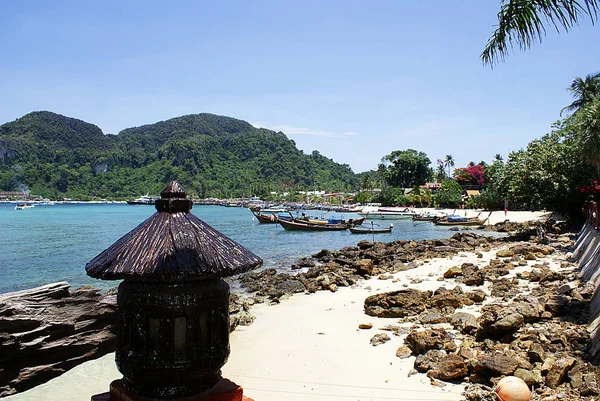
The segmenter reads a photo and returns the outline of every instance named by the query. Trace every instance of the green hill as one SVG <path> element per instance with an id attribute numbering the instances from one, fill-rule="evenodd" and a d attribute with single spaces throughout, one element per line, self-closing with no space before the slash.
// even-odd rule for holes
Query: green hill
<path id="1" fill-rule="evenodd" d="M 306 156 L 281 132 L 255 128 L 245 121 L 209 114 L 188 115 L 149 125 L 125 129 L 117 135 L 104 135 L 96 125 L 50 112 L 43 111 L 28 114 L 14 121 L 0 126 L 0 190 L 15 190 L 19 184 L 27 185 L 32 193 L 55 198 L 129 198 L 136 194 L 150 193 L 157 194 L 168 181 L 174 179 L 182 183 L 189 192 L 201 197 L 225 197 L 255 194 L 265 196 L 271 191 L 288 191 L 318 188 L 328 190 L 349 190 L 356 186 L 356 178 L 349 166 L 338 164 L 316 152 Z"/>

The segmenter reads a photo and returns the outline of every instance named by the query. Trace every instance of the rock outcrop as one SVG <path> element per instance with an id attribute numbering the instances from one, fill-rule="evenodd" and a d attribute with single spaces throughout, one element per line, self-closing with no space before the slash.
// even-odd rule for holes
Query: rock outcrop
<path id="1" fill-rule="evenodd" d="M 61 282 L 19 292 L 0 294 L 0 384 L 0 397 L 8 395 L 31 388 L 63 373 L 76 365 L 114 351 L 116 343 L 115 330 L 117 321 L 116 295 L 102 295 L 99 290 L 87 287 L 69 291 L 69 283 Z"/>

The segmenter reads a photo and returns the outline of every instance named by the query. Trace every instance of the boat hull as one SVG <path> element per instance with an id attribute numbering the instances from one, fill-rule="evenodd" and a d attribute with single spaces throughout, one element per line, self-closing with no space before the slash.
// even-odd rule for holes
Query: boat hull
<path id="1" fill-rule="evenodd" d="M 349 228 L 350 232 L 354 234 L 366 234 L 385 233 L 391 233 L 392 229 L 392 227 L 384 228 L 374 228 L 356 227 L 353 227 Z"/>
<path id="2" fill-rule="evenodd" d="M 407 219 L 411 219 L 416 214 L 411 212 L 360 212 L 358 214 L 370 220 L 388 220 Z"/>
<path id="3" fill-rule="evenodd" d="M 483 225 L 485 221 L 483 220 L 472 220 L 470 221 L 466 221 L 462 222 L 458 221 L 434 221 L 432 222 L 436 225 L 447 226 L 479 226 Z"/>
<path id="4" fill-rule="evenodd" d="M 296 221 L 287 221 L 279 219 L 278 222 L 285 230 L 298 231 L 340 231 L 348 229 L 348 226 L 345 224 L 326 225 L 305 223 Z"/>

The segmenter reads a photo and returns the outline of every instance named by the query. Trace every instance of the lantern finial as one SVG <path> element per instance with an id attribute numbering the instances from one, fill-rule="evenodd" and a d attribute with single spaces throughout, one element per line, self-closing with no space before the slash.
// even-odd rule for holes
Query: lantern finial
<path id="1" fill-rule="evenodd" d="M 193 203 L 191 200 L 187 199 L 187 194 L 182 186 L 178 183 L 172 180 L 163 190 L 161 193 L 161 198 L 156 201 L 155 207 L 158 212 L 165 212 L 174 213 L 181 212 L 188 213 L 192 209 Z"/>

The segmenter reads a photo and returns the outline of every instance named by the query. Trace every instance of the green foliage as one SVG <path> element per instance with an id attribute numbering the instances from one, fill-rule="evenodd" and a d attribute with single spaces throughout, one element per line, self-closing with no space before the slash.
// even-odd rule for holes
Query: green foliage
<path id="1" fill-rule="evenodd" d="M 578 111 L 574 117 L 573 126 L 576 132 L 576 137 L 577 145 L 584 160 L 596 166 L 597 172 L 597 178 L 600 179 L 600 99 L 596 99 L 589 104 Z"/>
<path id="2" fill-rule="evenodd" d="M 408 198 L 404 195 L 402 190 L 398 188 L 389 187 L 391 188 L 387 188 L 380 193 L 379 192 L 378 196 L 373 200 L 382 204 L 382 206 L 391 206 L 406 205 L 409 203 Z"/>
<path id="3" fill-rule="evenodd" d="M 577 111 L 591 104 L 596 100 L 600 99 L 600 73 L 589 74 L 583 79 L 579 77 L 573 80 L 570 87 L 567 89 L 573 96 L 574 100 L 571 104 L 567 106 L 561 111 L 561 115 L 565 112 L 569 113 Z"/>
<path id="4" fill-rule="evenodd" d="M 316 188 L 331 191 L 350 190 L 357 187 L 358 181 L 348 165 L 339 164 L 315 151 L 309 155 L 304 154 L 283 133 L 257 128 L 241 120 L 208 114 L 188 115 L 149 125 L 123 130 L 117 135 L 104 135 L 97 126 L 49 112 L 35 112 L 0 127 L 0 190 L 14 190 L 19 183 L 27 184 L 33 193 L 52 198 L 129 198 L 147 193 L 158 194 L 168 180 L 178 180 L 193 196 L 222 198 L 253 195 L 268 196 L 271 191 L 292 192 Z"/>
<path id="5" fill-rule="evenodd" d="M 556 125 L 554 131 L 537 140 L 530 142 L 526 149 L 510 153 L 504 169 L 499 187 L 503 189 L 509 201 L 511 209 L 518 208 L 537 210 L 545 209 L 564 213 L 575 214 L 580 210 L 584 196 L 576 188 L 590 182 L 593 175 L 593 168 L 582 159 L 580 150 L 577 145 L 575 126 L 563 122 Z"/>
<path id="6" fill-rule="evenodd" d="M 386 182 L 390 185 L 396 187 L 406 188 L 425 184 L 428 178 L 433 176 L 433 171 L 429 168 L 430 160 L 424 152 L 420 152 L 413 149 L 399 151 L 394 151 L 390 154 L 383 157 L 380 166 Z"/>
<path id="7" fill-rule="evenodd" d="M 436 204 L 439 206 L 451 207 L 458 206 L 462 201 L 462 190 L 460 186 L 456 181 L 448 179 L 442 183 L 436 194 L 434 199 Z"/>
<path id="8" fill-rule="evenodd" d="M 373 197 L 371 193 L 370 192 L 362 191 L 363 192 L 358 192 L 354 197 L 354 202 L 363 204 L 372 202 Z"/>
<path id="9" fill-rule="evenodd" d="M 429 206 L 431 205 L 433 199 L 432 194 L 430 190 L 426 188 L 420 188 L 419 186 L 415 186 L 407 197 L 408 201 L 411 205 L 419 205 L 420 207 Z"/>
<path id="10" fill-rule="evenodd" d="M 381 175 L 379 171 L 371 170 L 357 174 L 357 177 L 359 184 L 360 189 L 365 190 L 371 190 L 377 188 L 382 188 Z"/>
<path id="11" fill-rule="evenodd" d="M 497 27 L 488 41 L 487 45 L 481 55 L 482 62 L 492 65 L 499 59 L 503 60 L 515 43 L 522 49 L 527 49 L 536 41 L 541 42 L 546 32 L 545 24 L 557 29 L 561 28 L 567 31 L 579 22 L 580 17 L 587 16 L 595 23 L 600 5 L 599 0 L 502 0 L 501 8 L 498 14 L 498 22 Z"/>

